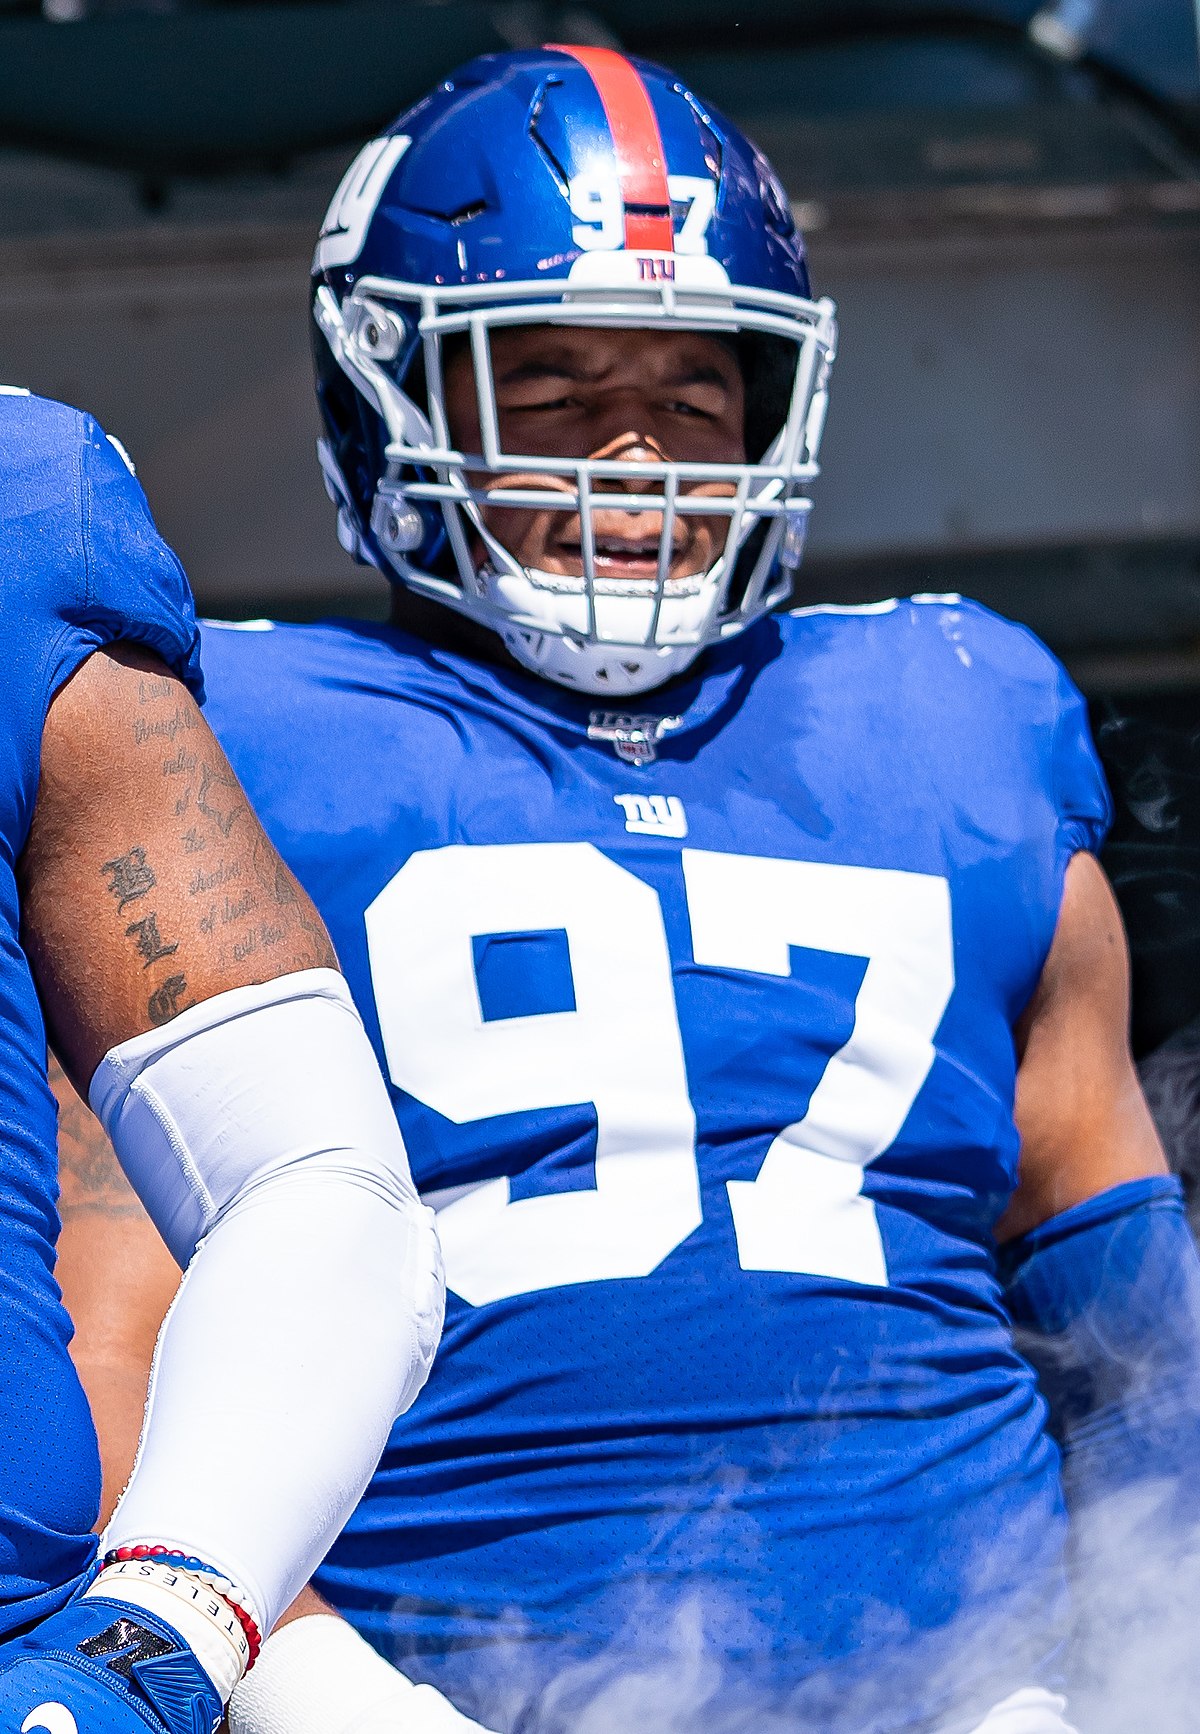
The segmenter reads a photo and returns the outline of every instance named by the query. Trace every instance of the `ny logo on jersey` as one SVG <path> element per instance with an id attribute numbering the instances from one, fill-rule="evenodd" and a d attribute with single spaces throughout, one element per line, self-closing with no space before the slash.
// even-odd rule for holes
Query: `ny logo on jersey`
<path id="1" fill-rule="evenodd" d="M 688 825 L 682 801 L 676 796 L 629 794 L 620 794 L 613 797 L 615 804 L 621 807 L 625 815 L 625 828 L 627 832 L 681 839 L 688 835 Z"/>

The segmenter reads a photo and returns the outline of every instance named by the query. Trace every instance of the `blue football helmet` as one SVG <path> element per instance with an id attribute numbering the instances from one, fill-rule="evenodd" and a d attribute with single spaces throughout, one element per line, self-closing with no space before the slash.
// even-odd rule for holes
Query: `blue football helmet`
<path id="1" fill-rule="evenodd" d="M 741 630 L 787 596 L 801 555 L 837 333 L 832 302 L 812 300 L 802 242 L 778 179 L 756 147 L 666 71 L 604 48 L 553 47 L 479 57 L 452 75 L 358 154 L 332 200 L 313 259 L 318 395 L 326 433 L 318 449 L 344 547 L 396 580 L 488 626 L 525 667 L 573 689 L 617 697 L 649 690 L 686 668 L 704 647 Z M 737 352 L 746 384 L 746 462 L 717 464 L 557 457 L 503 450 L 491 368 L 490 335 L 501 327 L 541 325 L 695 329 L 723 337 Z M 525 568 L 483 521 L 484 503 L 579 512 L 583 572 L 576 578 Z M 607 505 L 648 512 L 659 533 L 656 577 L 597 576 L 592 515 Z M 483 451 L 455 450 L 443 389 L 444 346 L 451 339 L 471 345 Z M 687 577 L 668 575 L 676 517 L 689 511 L 729 518 L 721 553 L 709 570 Z M 702 483 L 719 485 L 723 497 L 688 495 Z"/>

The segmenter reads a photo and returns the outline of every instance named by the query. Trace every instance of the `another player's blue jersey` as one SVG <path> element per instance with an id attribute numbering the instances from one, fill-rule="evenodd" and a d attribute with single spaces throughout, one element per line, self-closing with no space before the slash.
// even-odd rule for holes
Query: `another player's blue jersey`
<path id="1" fill-rule="evenodd" d="M 100 1482 L 96 1440 L 87 1405 L 67 1352 L 70 1327 L 53 1274 L 58 1222 L 55 1110 L 46 1082 L 46 1040 L 42 1017 L 20 939 L 16 867 L 27 838 L 36 798 L 44 720 L 53 694 L 94 648 L 119 638 L 145 644 L 196 683 L 198 638 L 188 588 L 177 561 L 156 533 L 143 495 L 122 455 L 90 418 L 60 404 L 0 391 L 0 888 L 0 1639 L 59 1607 L 94 1553 Z"/>
<path id="2" fill-rule="evenodd" d="M 206 631 L 210 717 L 272 835 L 320 906 L 388 1074 L 420 1187 L 439 1210 L 451 1298 L 443 1347 L 425 1395 L 397 1427 L 367 1497 L 321 1573 L 320 1586 L 384 1651 L 502 1734 L 577 1726 L 579 1705 L 615 1674 L 656 1667 L 667 1702 L 718 1684 L 721 1705 L 786 1706 L 786 1727 L 865 1733 L 914 1727 L 1049 1677 L 1061 1616 L 1059 1464 L 1032 1373 L 1014 1349 L 993 1262 L 993 1228 L 1016 1181 L 1014 1026 L 1034 990 L 1054 932 L 1067 861 L 1101 842 L 1109 806 L 1078 693 L 1030 635 L 970 603 L 934 597 L 864 610 L 816 610 L 761 623 L 674 688 L 655 761 L 639 769 L 618 757 L 596 703 L 382 628 L 349 624 Z M 212 917 L 242 919 L 245 888 L 213 879 Z"/>

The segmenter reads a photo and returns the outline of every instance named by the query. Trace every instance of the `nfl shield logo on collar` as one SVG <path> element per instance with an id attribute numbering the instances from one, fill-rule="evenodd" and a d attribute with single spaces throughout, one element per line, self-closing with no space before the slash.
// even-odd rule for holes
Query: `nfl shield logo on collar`
<path id="1" fill-rule="evenodd" d="M 590 714 L 588 733 L 589 740 L 610 742 L 620 760 L 639 769 L 657 759 L 658 745 L 664 735 L 680 726 L 682 719 L 677 716 L 651 716 L 595 711 Z"/>

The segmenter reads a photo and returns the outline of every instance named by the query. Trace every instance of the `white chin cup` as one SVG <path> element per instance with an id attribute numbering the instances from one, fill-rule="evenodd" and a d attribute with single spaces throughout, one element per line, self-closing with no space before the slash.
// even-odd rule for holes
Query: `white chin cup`
<path id="1" fill-rule="evenodd" d="M 584 580 L 533 570 L 506 572 L 490 567 L 480 573 L 490 611 L 508 618 L 497 629 L 510 654 L 533 673 L 575 690 L 601 696 L 635 695 L 654 689 L 687 669 L 714 635 L 712 625 L 721 600 L 718 568 L 694 577 L 668 580 L 655 621 L 655 581 L 630 579 L 597 580 L 591 610 Z"/>

